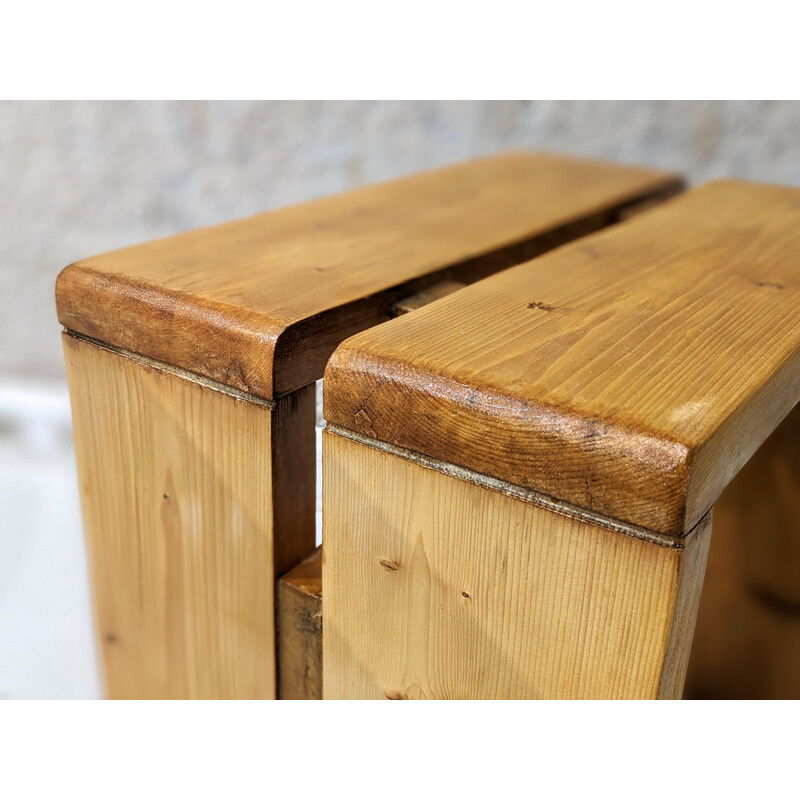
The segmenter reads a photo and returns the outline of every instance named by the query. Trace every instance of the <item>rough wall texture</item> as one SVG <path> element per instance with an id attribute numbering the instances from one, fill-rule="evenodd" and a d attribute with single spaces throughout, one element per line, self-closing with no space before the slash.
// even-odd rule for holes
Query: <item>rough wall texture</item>
<path id="1" fill-rule="evenodd" d="M 58 271 L 73 260 L 110 249 L 269 209 L 508 147 L 549 149 L 682 170 L 693 184 L 723 175 L 800 185 L 800 103 L 784 102 L 303 102 L 35 103 L 0 103 L 0 373 L 63 375 L 63 364 L 52 290 Z"/>

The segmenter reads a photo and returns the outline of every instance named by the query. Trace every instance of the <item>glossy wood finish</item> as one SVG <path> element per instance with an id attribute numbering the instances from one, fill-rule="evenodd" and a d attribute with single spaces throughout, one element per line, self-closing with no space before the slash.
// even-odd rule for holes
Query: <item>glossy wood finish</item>
<path id="1" fill-rule="evenodd" d="M 314 386 L 332 349 L 347 335 L 389 318 L 395 301 L 450 279 L 470 282 L 616 221 L 623 215 L 681 189 L 680 179 L 663 172 L 536 154 L 508 154 L 456 166 L 82 260 L 61 272 L 55 292 L 60 321 L 82 342 L 67 340 L 68 368 L 75 412 L 84 508 L 89 546 L 98 554 L 93 562 L 99 618 L 124 631 L 125 647 L 105 647 L 111 696 L 275 696 L 274 664 L 264 666 L 275 646 L 272 606 L 276 576 L 292 568 L 313 549 L 314 485 Z M 165 528 L 150 500 L 167 474 L 178 488 L 178 553 L 162 553 Z M 244 518 L 236 497 L 245 478 L 259 489 L 260 510 Z M 120 408 L 95 416 L 93 395 L 124 400 Z M 156 583 L 160 593 L 143 596 L 141 584 Z M 203 436 L 214 437 L 213 457 L 207 455 Z M 259 638 L 258 667 L 248 636 Z M 209 579 L 226 593 L 217 599 Z M 252 445 L 260 450 L 248 465 Z M 219 405 L 219 421 L 210 416 Z"/>
<path id="2" fill-rule="evenodd" d="M 96 619 L 109 698 L 274 698 L 275 688 L 274 576 L 309 553 L 314 545 L 313 464 L 313 387 L 286 397 L 277 406 L 247 400 L 207 383 L 197 382 L 153 362 L 145 363 L 65 334 L 64 343 L 70 387 L 83 516 L 90 561 Z M 289 479 L 295 484 L 293 493 L 281 490 Z"/>
<path id="3" fill-rule="evenodd" d="M 481 476 L 457 476 L 431 463 L 357 442 L 326 429 L 324 433 L 324 583 L 325 589 L 324 698 L 329 699 L 418 699 L 673 698 L 681 695 L 711 529 L 708 518 L 683 540 L 648 541 L 547 509 L 530 499 L 483 486 Z"/>
<path id="4" fill-rule="evenodd" d="M 447 277 L 472 281 L 615 221 L 628 206 L 679 191 L 681 180 L 664 172 L 540 154 L 519 153 L 486 158 L 131 247 L 79 261 L 61 272 L 56 289 L 59 319 L 67 329 L 268 399 L 301 388 L 320 378 L 328 356 L 344 337 L 387 319 L 394 302 Z"/>
<path id="5" fill-rule="evenodd" d="M 369 437 L 413 450 L 541 493 L 569 505 L 667 535 L 682 536 L 695 526 L 737 472 L 800 398 L 800 189 L 727 181 L 692 190 L 652 211 L 471 286 L 428 307 L 350 338 L 334 353 L 325 373 L 325 419 Z"/>

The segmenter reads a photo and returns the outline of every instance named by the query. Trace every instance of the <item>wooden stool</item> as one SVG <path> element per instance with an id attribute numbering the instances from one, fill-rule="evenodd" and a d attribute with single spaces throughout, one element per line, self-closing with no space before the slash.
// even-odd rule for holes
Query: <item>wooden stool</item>
<path id="1" fill-rule="evenodd" d="M 721 493 L 800 399 L 800 190 L 730 181 L 695 189 L 635 219 L 487 279 L 420 310 L 350 338 L 336 350 L 325 371 L 324 498 L 324 697 L 330 698 L 676 698 L 682 695 L 711 534 L 712 507 Z M 742 574 L 784 612 L 798 607 L 797 526 L 773 540 L 759 538 L 779 530 L 781 515 L 755 512 L 745 518 L 736 547 L 745 551 Z M 781 468 L 752 478 L 759 508 L 771 508 L 781 494 L 785 508 L 798 508 L 796 413 L 782 433 L 793 437 Z M 728 629 L 759 616 L 732 617 Z M 730 641 L 719 646 L 722 655 L 733 652 Z"/>
<path id="2" fill-rule="evenodd" d="M 466 284 L 610 224 L 636 209 L 678 192 L 681 180 L 662 172 L 535 154 L 512 154 L 472 162 L 82 260 L 62 271 L 55 289 L 68 369 L 84 520 L 108 696 L 119 698 L 267 698 L 276 696 L 274 578 L 299 563 L 314 548 L 314 388 L 332 351 L 345 337 L 389 318 L 396 302 L 446 281 Z"/>

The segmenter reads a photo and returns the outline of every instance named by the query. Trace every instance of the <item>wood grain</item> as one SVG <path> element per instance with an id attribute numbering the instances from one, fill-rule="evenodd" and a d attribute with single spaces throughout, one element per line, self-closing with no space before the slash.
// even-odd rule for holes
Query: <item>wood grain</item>
<path id="1" fill-rule="evenodd" d="M 310 485 L 310 508 L 303 511 L 297 495 L 274 495 L 269 487 L 280 485 L 273 456 L 277 432 L 291 430 L 304 409 L 313 416 L 313 386 L 301 398 L 284 398 L 284 407 L 249 401 L 65 334 L 64 345 L 70 386 L 83 515 L 107 693 L 112 698 L 271 698 L 275 696 L 274 572 L 279 559 L 295 562 L 313 549 L 313 429 L 310 482 L 295 470 L 295 480 Z M 294 506 L 289 512 L 278 507 L 286 502 Z M 276 560 L 276 537 L 283 540 Z M 304 429 L 314 422 L 299 418 Z"/>
<path id="2" fill-rule="evenodd" d="M 320 378 L 328 356 L 344 337 L 387 319 L 394 301 L 446 278 L 472 281 L 615 221 L 628 205 L 679 191 L 682 181 L 664 172 L 540 154 L 517 153 L 477 160 L 328 198 L 131 247 L 79 261 L 60 273 L 56 290 L 59 319 L 67 329 L 269 399 L 305 386 Z"/>
<path id="3" fill-rule="evenodd" d="M 710 552 L 686 686 L 686 696 L 694 698 L 750 699 L 800 699 L 800 492 L 800 406 L 795 407 L 723 492 L 714 507 L 714 540 Z"/>
<path id="4" fill-rule="evenodd" d="M 696 525 L 736 473 L 800 398 L 800 189 L 726 181 L 696 189 L 621 224 L 489 278 L 417 311 L 350 338 L 337 350 L 325 371 L 325 419 L 342 427 L 522 486 L 583 508 L 669 535 L 683 535 Z"/>
<path id="5" fill-rule="evenodd" d="M 468 481 L 326 430 L 324 434 L 324 581 L 325 589 L 324 698 L 407 699 L 645 698 L 680 697 L 711 531 L 708 518 L 685 539 L 657 544 L 553 512 L 528 502 Z"/>
<path id="6" fill-rule="evenodd" d="M 289 700 L 322 700 L 322 550 L 318 547 L 309 557 L 280 578 L 277 584 L 277 639 L 278 699 Z"/>

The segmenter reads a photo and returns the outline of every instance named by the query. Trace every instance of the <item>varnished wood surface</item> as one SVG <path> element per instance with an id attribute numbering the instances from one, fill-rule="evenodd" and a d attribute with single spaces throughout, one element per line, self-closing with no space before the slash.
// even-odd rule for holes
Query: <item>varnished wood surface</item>
<path id="1" fill-rule="evenodd" d="M 275 570 L 285 563 L 294 564 L 312 550 L 314 541 L 313 474 L 313 387 L 282 399 L 275 408 L 246 400 L 64 334 L 64 344 L 70 388 L 83 517 L 93 588 L 93 600 L 109 698 L 224 698 L 275 698 L 275 653 L 274 614 Z M 284 433 L 292 438 L 295 449 L 275 454 L 275 443 Z M 295 481 L 295 493 L 273 493 L 269 487 L 284 486 L 287 475 Z M 302 433 L 293 432 L 299 419 L 301 429 L 309 428 L 310 454 Z M 289 463 L 297 452 L 305 456 L 297 466 Z M 308 497 L 297 494 L 304 485 Z"/>
<path id="2" fill-rule="evenodd" d="M 277 633 L 278 699 L 289 700 L 322 700 L 322 550 L 318 547 L 311 555 L 279 579 L 277 585 Z"/>
<path id="3" fill-rule="evenodd" d="M 686 696 L 696 698 L 747 699 L 800 699 L 800 406 L 795 407 L 729 485 L 714 505 L 714 530 L 686 686 Z"/>
<path id="4" fill-rule="evenodd" d="M 272 398 L 320 379 L 327 358 L 343 337 L 387 319 L 393 302 L 448 276 L 469 281 L 531 257 L 548 248 L 613 222 L 627 206 L 679 190 L 680 180 L 665 172 L 525 152 L 487 158 L 136 246 L 79 261 L 60 273 L 56 291 L 59 319 L 66 328 L 107 343 L 179 367 L 261 397 Z"/>
<path id="5" fill-rule="evenodd" d="M 324 584 L 325 588 L 324 695 L 326 699 L 422 699 L 649 698 L 681 696 L 710 533 L 708 519 L 677 546 L 652 543 L 575 519 L 421 465 L 415 461 L 324 431 Z"/>
<path id="6" fill-rule="evenodd" d="M 725 180 L 692 190 L 645 214 L 473 285 L 428 307 L 350 338 L 334 353 L 325 373 L 325 417 L 344 428 L 535 490 L 586 509 L 672 536 L 687 533 L 704 515 L 730 480 L 800 398 L 800 189 Z"/>

